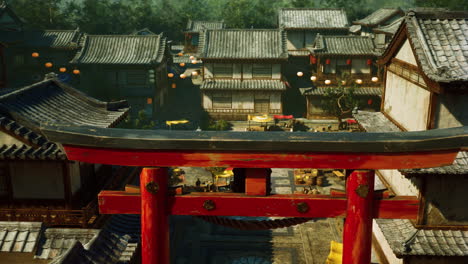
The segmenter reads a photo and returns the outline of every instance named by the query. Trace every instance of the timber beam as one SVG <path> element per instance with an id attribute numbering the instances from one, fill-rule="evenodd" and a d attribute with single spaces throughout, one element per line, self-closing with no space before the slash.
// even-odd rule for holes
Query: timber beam
<path id="1" fill-rule="evenodd" d="M 191 194 L 168 196 L 168 206 L 169 214 L 174 215 L 195 215 L 228 216 L 271 217 L 306 217 L 313 218 L 336 217 L 346 217 L 347 199 L 322 195 L 303 195 L 299 194 L 289 195 L 274 195 L 254 197 L 238 193 L 191 193 Z M 406 219 L 416 219 L 418 215 L 419 201 L 416 196 L 398 196 L 393 198 L 381 199 L 374 199 L 373 204 L 373 218 Z M 134 191 L 130 192 L 120 191 L 101 191 L 98 197 L 99 201 L 99 210 L 101 214 L 141 214 L 141 197 L 140 193 Z"/>

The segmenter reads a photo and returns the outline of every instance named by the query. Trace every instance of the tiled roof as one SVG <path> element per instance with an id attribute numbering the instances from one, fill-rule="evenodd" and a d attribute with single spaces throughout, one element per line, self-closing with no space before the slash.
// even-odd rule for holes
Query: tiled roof
<path id="1" fill-rule="evenodd" d="M 122 237 L 124 236 L 128 236 L 128 242 L 125 249 L 122 252 L 119 260 L 122 262 L 129 262 L 133 257 L 140 241 L 141 227 L 141 220 L 140 215 L 120 214 L 122 215 L 112 215 L 106 224 L 104 229 L 109 231 Z"/>
<path id="2" fill-rule="evenodd" d="M 182 56 L 174 55 L 173 58 L 173 63 L 177 64 L 180 63 L 190 63 L 193 61 L 191 60 L 190 59 L 190 55 L 185 55 L 185 54 Z"/>
<path id="3" fill-rule="evenodd" d="M 52 260 L 49 264 L 79 264 L 83 263 L 104 264 L 122 263 L 119 260 L 123 251 L 126 247 L 128 242 L 129 236 L 120 236 L 103 230 L 99 230 L 89 242 L 82 242 L 82 241 L 73 239 L 69 248 L 62 254 Z"/>
<path id="4" fill-rule="evenodd" d="M 394 35 L 398 29 L 404 19 L 403 17 L 400 18 L 387 25 L 378 27 L 373 30 L 376 33 L 384 33 L 392 35 Z"/>
<path id="5" fill-rule="evenodd" d="M 350 25 L 349 32 L 353 33 L 357 33 L 361 31 L 362 27 L 361 25 L 352 25 L 351 27 Z"/>
<path id="6" fill-rule="evenodd" d="M 279 10 L 279 27 L 287 29 L 347 29 L 349 26 L 348 18 L 344 9 L 302 9 L 287 8 Z"/>
<path id="7" fill-rule="evenodd" d="M 45 80 L 4 95 L 0 96 L 0 115 L 9 116 L 14 120 L 20 119 L 22 125 L 27 126 L 31 129 L 28 125 L 39 126 L 45 123 L 81 125 L 82 126 L 110 127 L 123 118 L 128 110 L 128 105 L 126 101 L 108 103 L 97 100 L 86 95 L 81 92 L 54 79 L 47 79 Z"/>
<path id="8" fill-rule="evenodd" d="M 354 89 L 354 94 L 357 95 L 372 95 L 381 96 L 382 94 L 382 88 L 376 87 L 360 87 Z M 332 87 L 316 87 L 312 88 L 299 88 L 301 94 L 306 95 L 324 95 L 329 88 L 334 88 Z"/>
<path id="9" fill-rule="evenodd" d="M 41 160 L 66 160 L 66 155 L 60 150 L 56 144 L 51 143 L 47 145 L 39 147 L 33 147 L 25 144 L 17 145 L 16 144 L 10 145 L 5 145 L 7 144 L 0 145 L 0 160 L 9 159 L 7 160 L 14 159 Z"/>
<path id="10" fill-rule="evenodd" d="M 406 175 L 423 174 L 448 174 L 452 175 L 461 174 L 467 174 L 468 176 L 468 152 L 464 151 L 460 151 L 457 156 L 453 164 L 448 166 L 438 167 L 434 168 L 418 169 L 411 169 L 401 170 L 399 171 Z"/>
<path id="11" fill-rule="evenodd" d="M 280 30 L 270 29 L 265 30 L 257 29 L 248 29 L 244 30 L 208 30 L 201 33 L 198 51 L 200 53 L 199 57 L 202 59 L 215 59 L 219 58 L 228 59 L 287 59 L 288 55 L 286 45 L 286 33 Z"/>
<path id="12" fill-rule="evenodd" d="M 368 132 L 400 132 L 401 130 L 394 124 L 389 120 L 380 112 L 376 112 L 358 111 L 357 113 L 353 113 L 353 116 L 364 129 Z M 399 170 L 402 174 L 406 175 L 410 175 L 414 176 L 418 174 L 438 174 L 447 175 L 468 174 L 468 152 L 464 151 L 460 151 L 452 165 L 432 168 L 414 169 Z"/>
<path id="13" fill-rule="evenodd" d="M 330 55 L 377 55 L 374 44 L 373 40 L 369 37 L 365 36 L 331 36 L 317 35 L 314 44 L 313 53 L 317 54 Z"/>
<path id="14" fill-rule="evenodd" d="M 224 29 L 225 27 L 225 23 L 223 22 L 219 22 L 199 21 L 195 21 L 189 20 L 186 27 L 185 31 L 188 33 L 194 33 L 199 32 L 203 30 L 209 30 Z"/>
<path id="15" fill-rule="evenodd" d="M 288 50 L 288 54 L 291 56 L 309 56 L 311 54 L 310 50 Z"/>
<path id="16" fill-rule="evenodd" d="M 203 90 L 258 90 L 281 91 L 286 90 L 286 85 L 282 81 L 276 80 L 231 80 L 222 79 L 218 80 L 205 80 L 201 85 L 200 89 Z"/>
<path id="17" fill-rule="evenodd" d="M 398 15 L 403 17 L 403 11 L 399 8 L 380 8 L 364 18 L 353 22 L 353 24 L 357 24 L 362 25 L 373 27 L 374 26 L 380 25 L 384 23 L 391 18 Z"/>
<path id="18" fill-rule="evenodd" d="M 15 43 L 15 46 L 21 47 L 36 48 L 44 48 L 67 49 L 75 49 L 80 48 L 78 44 L 83 34 L 78 30 L 43 30 L 39 31 L 2 32 L 0 37 L 0 41 L 10 43 Z"/>
<path id="19" fill-rule="evenodd" d="M 86 35 L 84 39 L 82 48 L 70 62 L 74 64 L 127 64 L 148 65 L 160 63 L 164 58 L 166 46 L 166 38 L 161 34 L 157 35 Z"/>
<path id="20" fill-rule="evenodd" d="M 416 229 L 408 219 L 376 219 L 376 221 L 392 250 L 397 257 L 409 256 L 410 255 L 416 256 L 420 255 L 427 256 L 468 256 L 468 231 L 464 230 L 440 230 L 434 229 L 428 230 L 420 229 Z"/>
<path id="21" fill-rule="evenodd" d="M 438 82 L 468 81 L 468 12 L 459 12 L 439 11 L 435 12 L 415 11 L 409 11 L 405 19 L 405 22 L 410 40 L 415 51 L 415 54 L 425 74 L 430 78 Z"/>
<path id="22" fill-rule="evenodd" d="M 42 223 L 38 222 L 10 222 L 0 221 L 0 252 L 32 252 L 35 248 L 42 229 Z"/>
<path id="23" fill-rule="evenodd" d="M 363 111 L 359 110 L 357 113 L 353 113 L 353 116 L 364 129 L 368 132 L 401 132 L 401 130 L 394 124 L 384 116 L 382 112 L 375 112 Z"/>

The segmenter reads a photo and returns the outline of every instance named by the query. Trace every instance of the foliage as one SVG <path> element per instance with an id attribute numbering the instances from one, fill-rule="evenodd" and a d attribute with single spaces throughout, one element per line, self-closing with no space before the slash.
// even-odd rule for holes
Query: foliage
<path id="1" fill-rule="evenodd" d="M 350 113 L 354 108 L 359 106 L 359 102 L 357 97 L 354 93 L 355 87 L 345 88 L 340 85 L 338 87 L 330 88 L 332 87 L 326 89 L 325 93 L 321 102 L 323 109 L 328 113 L 336 117 L 341 124 L 341 120 L 344 115 Z"/>
<path id="2" fill-rule="evenodd" d="M 447 8 L 453 10 L 468 10 L 468 0 L 415 0 L 415 6 L 423 7 L 440 8 Z"/>
<path id="3" fill-rule="evenodd" d="M 138 129 L 154 129 L 156 125 L 154 121 L 149 118 L 144 110 L 140 110 L 142 111 L 139 111 L 136 118 L 132 118 L 130 115 L 118 126 L 119 128 Z"/>
<path id="4" fill-rule="evenodd" d="M 204 129 L 202 130 L 210 130 L 223 131 L 231 129 L 232 125 L 232 124 L 224 120 L 210 120 L 210 124 Z"/>

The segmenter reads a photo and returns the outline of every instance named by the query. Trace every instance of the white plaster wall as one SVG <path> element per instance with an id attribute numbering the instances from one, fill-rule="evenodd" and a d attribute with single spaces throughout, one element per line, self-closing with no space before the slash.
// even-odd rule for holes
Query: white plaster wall
<path id="1" fill-rule="evenodd" d="M 407 38 L 406 40 L 400 49 L 395 57 L 396 58 L 398 59 L 414 65 L 417 66 L 416 58 L 415 57 L 412 50 L 409 42 Z"/>
<path id="2" fill-rule="evenodd" d="M 414 183 L 403 175 L 397 170 L 379 170 L 379 171 L 387 183 L 389 183 L 396 195 L 411 196 L 418 196 L 419 192 L 419 191 Z"/>
<path id="3" fill-rule="evenodd" d="M 203 102 L 203 108 L 206 109 L 211 109 L 212 107 L 212 102 L 211 98 L 208 94 L 204 93 L 202 94 Z"/>
<path id="4" fill-rule="evenodd" d="M 386 86 L 384 106 L 384 111 L 400 124 L 410 131 L 417 131 L 426 130 L 428 114 L 428 109 L 430 100 L 430 92 L 417 85 L 414 84 L 388 71 L 387 72 Z"/>
<path id="5" fill-rule="evenodd" d="M 213 65 L 210 63 L 205 63 L 204 66 L 204 77 L 205 79 L 209 79 L 213 78 Z"/>
<path id="6" fill-rule="evenodd" d="M 232 97 L 232 109 L 254 109 L 254 99 L 253 92 L 233 92 Z"/>
<path id="7" fill-rule="evenodd" d="M 23 145 L 24 143 L 9 135 L 5 133 L 0 131 L 0 144 L 12 145 L 14 144 L 19 145 Z"/>
<path id="8" fill-rule="evenodd" d="M 62 172 L 62 164 L 55 162 L 15 162 L 10 164 L 11 179 L 13 190 L 13 197 L 19 199 L 64 199 L 64 186 Z"/>
<path id="9" fill-rule="evenodd" d="M 279 64 L 273 64 L 272 67 L 272 79 L 281 79 L 281 65 Z"/>
<path id="10" fill-rule="evenodd" d="M 374 218 L 373 223 L 373 233 L 381 248 L 385 256 L 390 264 L 403 264 L 403 259 L 401 259 L 397 258 L 395 254 L 394 254 L 383 233 L 378 225 Z"/>
<path id="11" fill-rule="evenodd" d="M 270 96 L 270 109 L 281 109 L 281 93 L 271 93 Z"/>
<path id="12" fill-rule="evenodd" d="M 241 79 L 242 75 L 242 64 L 241 64 L 235 63 L 237 64 L 233 64 L 233 78 L 236 79 Z"/>

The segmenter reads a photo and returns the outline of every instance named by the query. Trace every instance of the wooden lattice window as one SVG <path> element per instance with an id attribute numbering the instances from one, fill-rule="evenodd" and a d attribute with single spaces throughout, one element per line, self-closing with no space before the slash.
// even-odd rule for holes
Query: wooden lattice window
<path id="1" fill-rule="evenodd" d="M 271 78 L 272 76 L 272 65 L 270 64 L 253 64 L 252 69 L 252 74 L 253 78 Z"/>
<path id="2" fill-rule="evenodd" d="M 255 99 L 254 102 L 254 109 L 255 113 L 257 113 L 268 114 L 270 110 L 270 100 L 268 99 Z"/>
<path id="3" fill-rule="evenodd" d="M 214 96 L 212 99 L 213 104 L 213 108 L 218 109 L 231 109 L 232 107 L 232 96 Z"/>
<path id="4" fill-rule="evenodd" d="M 233 64 L 227 64 L 217 63 L 213 65 L 213 73 L 215 78 L 232 78 L 233 76 Z"/>

